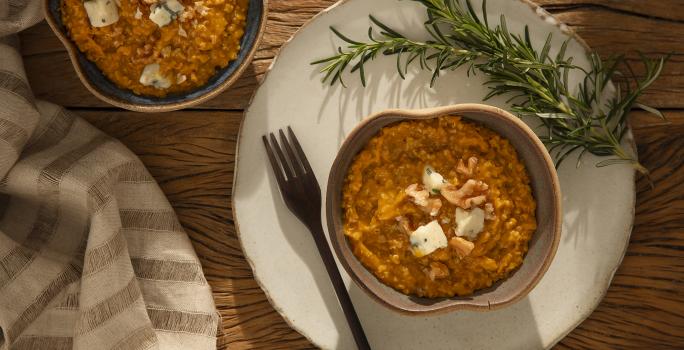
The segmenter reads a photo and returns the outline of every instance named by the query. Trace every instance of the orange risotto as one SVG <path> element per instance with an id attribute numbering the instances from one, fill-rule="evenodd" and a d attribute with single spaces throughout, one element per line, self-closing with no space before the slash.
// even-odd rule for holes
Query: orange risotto
<path id="1" fill-rule="evenodd" d="M 403 293 L 423 297 L 447 297 L 468 295 L 506 277 L 522 264 L 529 241 L 536 229 L 535 208 L 528 173 L 510 142 L 487 128 L 454 116 L 445 116 L 435 119 L 406 121 L 383 128 L 356 157 L 349 169 L 343 190 L 344 229 L 356 257 L 381 281 Z"/>
<path id="2" fill-rule="evenodd" d="M 107 77 L 119 87 L 132 90 L 135 94 L 162 97 L 168 94 L 184 92 L 203 85 L 221 68 L 225 67 L 238 56 L 240 41 L 244 32 L 248 0 L 85 0 L 62 0 L 61 8 L 62 18 L 71 38 L 88 59 L 94 62 Z"/>

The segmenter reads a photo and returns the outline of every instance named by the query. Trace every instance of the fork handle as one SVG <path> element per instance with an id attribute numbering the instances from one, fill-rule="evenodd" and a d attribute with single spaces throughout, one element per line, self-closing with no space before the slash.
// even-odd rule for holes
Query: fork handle
<path id="1" fill-rule="evenodd" d="M 369 350 L 371 349 L 346 288 L 345 284 L 338 269 L 333 255 L 320 222 L 315 226 L 309 228 L 312 233 L 320 255 L 324 263 L 329 276 L 332 283 L 346 319 L 352 332 L 356 345 L 359 350 Z"/>

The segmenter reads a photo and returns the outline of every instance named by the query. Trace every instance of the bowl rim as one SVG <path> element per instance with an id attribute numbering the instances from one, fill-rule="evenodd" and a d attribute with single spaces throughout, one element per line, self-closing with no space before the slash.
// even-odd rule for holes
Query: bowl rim
<path id="1" fill-rule="evenodd" d="M 263 3 L 261 13 L 259 17 L 259 26 L 253 43 L 246 55 L 244 59 L 227 79 L 214 88 L 192 99 L 185 101 L 159 105 L 145 105 L 132 102 L 124 102 L 118 99 L 114 99 L 103 93 L 89 80 L 78 62 L 77 52 L 79 51 L 74 42 L 64 33 L 60 29 L 56 21 L 49 9 L 49 5 L 51 1 L 63 1 L 61 0 L 43 0 L 43 14 L 46 21 L 53 32 L 61 42 L 65 48 L 69 56 L 70 61 L 79 79 L 86 88 L 94 95 L 101 100 L 116 107 L 138 112 L 150 113 L 175 111 L 197 105 L 212 99 L 234 84 L 242 75 L 247 68 L 251 63 L 262 40 L 267 21 L 269 0 L 258 0 Z"/>
<path id="2" fill-rule="evenodd" d="M 528 294 L 539 282 L 548 269 L 556 254 L 560 242 L 562 223 L 562 214 L 560 185 L 554 162 L 543 143 L 530 127 L 519 118 L 500 108 L 488 105 L 475 103 L 465 103 L 452 105 L 419 109 L 387 109 L 371 115 L 358 124 L 346 137 L 339 150 L 332 164 L 327 186 L 325 211 L 329 237 L 338 259 L 347 273 L 358 287 L 374 300 L 391 310 L 405 315 L 414 316 L 436 315 L 459 310 L 468 310 L 482 312 L 493 311 L 514 304 Z M 449 114 L 460 114 L 462 118 L 469 119 L 465 114 L 474 112 L 484 113 L 508 121 L 510 125 L 522 131 L 533 144 L 534 148 L 543 158 L 546 172 L 552 188 L 553 220 L 553 237 L 549 251 L 544 257 L 540 266 L 528 284 L 517 293 L 495 304 L 490 303 L 483 305 L 470 302 L 466 299 L 461 300 L 450 298 L 454 303 L 431 309 L 420 309 L 425 307 L 417 303 L 419 307 L 412 309 L 403 308 L 391 303 L 371 289 L 366 284 L 351 266 L 347 260 L 347 255 L 353 258 L 357 258 L 346 245 L 346 237 L 343 232 L 340 236 L 336 231 L 333 213 L 333 195 L 338 189 L 333 184 L 333 177 L 338 174 L 334 169 L 340 165 L 345 150 L 349 148 L 353 139 L 373 121 L 385 118 L 399 118 L 405 120 L 413 120 L 430 119 Z M 371 273 L 372 278 L 371 283 L 385 285 Z M 350 252 L 346 254 L 344 250 Z"/>

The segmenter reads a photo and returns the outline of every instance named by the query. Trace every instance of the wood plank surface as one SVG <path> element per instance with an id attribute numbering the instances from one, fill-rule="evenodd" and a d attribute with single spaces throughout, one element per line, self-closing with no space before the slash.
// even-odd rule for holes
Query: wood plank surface
<path id="1" fill-rule="evenodd" d="M 589 45 L 605 57 L 615 54 L 625 54 L 634 64 L 637 49 L 646 54 L 660 54 L 675 53 L 662 76 L 644 97 L 652 106 L 663 108 L 684 108 L 684 12 L 684 3 L 680 0 L 648 1 L 658 6 L 646 6 L 643 0 L 622 1 L 618 0 L 540 0 L 540 4 L 556 15 L 559 19 L 572 26 Z M 67 106 L 80 107 L 108 107 L 85 89 L 77 78 L 66 53 L 58 40 L 44 22 L 22 33 L 22 51 L 25 57 L 25 64 L 36 96 Z M 271 0 L 266 34 L 252 66 L 233 87 L 216 98 L 204 104 L 200 108 L 231 109 L 245 109 L 251 95 L 267 70 L 281 43 L 288 39 L 302 24 L 321 10 L 335 2 L 331 0 Z M 642 70 L 635 64 L 635 70 L 638 75 Z"/>
<path id="2" fill-rule="evenodd" d="M 253 64 L 237 85 L 201 107 L 213 110 L 195 110 L 158 114 L 142 114 L 114 109 L 93 97 L 79 82 L 60 43 L 44 22 L 22 33 L 22 51 L 31 85 L 38 97 L 67 106 L 104 131 L 119 139 L 136 153 L 148 167 L 175 208 L 201 259 L 222 318 L 223 329 L 219 342 L 219 349 L 305 349 L 313 346 L 287 325 L 268 302 L 253 278 L 236 237 L 230 203 L 236 142 L 243 109 L 281 45 L 308 19 L 334 2 L 330 0 L 271 0 L 267 31 Z M 626 53 L 632 58 L 636 49 L 649 53 L 676 52 L 662 77 L 644 99 L 649 104 L 664 108 L 671 123 L 660 122 L 641 112 L 632 113 L 631 120 L 641 159 L 651 171 L 651 183 L 645 178 L 639 178 L 635 224 L 627 254 L 605 298 L 593 314 L 556 346 L 560 349 L 601 349 L 605 348 L 684 349 L 684 3 L 680 0 L 645 1 L 641 0 L 537 0 L 540 4 L 570 25 L 594 48 L 603 55 Z"/>
<path id="3" fill-rule="evenodd" d="M 202 262 L 205 274 L 212 287 L 216 303 L 222 317 L 223 333 L 219 342 L 219 349 L 236 349 L 257 347 L 290 349 L 312 347 L 307 341 L 287 325 L 271 306 L 252 277 L 251 270 L 243 255 L 235 231 L 230 202 L 238 127 L 242 118 L 242 112 L 206 111 L 190 111 L 141 115 L 133 112 L 114 110 L 78 110 L 78 114 L 108 134 L 119 139 L 141 158 L 157 181 L 176 211 L 182 224 L 188 233 Z"/>
<path id="4" fill-rule="evenodd" d="M 672 124 L 656 123 L 644 113 L 634 113 L 631 118 L 641 160 L 651 171 L 652 188 L 647 178 L 641 177 L 637 183 L 637 203 L 634 227 L 626 255 L 614 278 L 606 296 L 592 315 L 562 341 L 557 347 L 561 349 L 599 349 L 603 348 L 684 349 L 684 241 L 684 137 L 684 111 L 669 111 L 668 115 Z"/>

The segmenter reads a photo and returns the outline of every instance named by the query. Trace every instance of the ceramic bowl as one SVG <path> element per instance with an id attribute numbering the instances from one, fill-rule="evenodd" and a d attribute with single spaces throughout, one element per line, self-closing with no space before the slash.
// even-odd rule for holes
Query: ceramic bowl
<path id="1" fill-rule="evenodd" d="M 107 103 L 125 109 L 142 112 L 160 112 L 176 110 L 199 104 L 213 98 L 233 84 L 248 67 L 255 53 L 265 28 L 268 0 L 250 0 L 247 16 L 245 31 L 241 41 L 241 46 L 237 59 L 229 63 L 225 68 L 218 70 L 212 78 L 204 85 L 189 91 L 178 94 L 171 94 L 165 97 L 157 97 L 137 95 L 131 91 L 117 86 L 107 78 L 93 62 L 89 61 L 71 40 L 63 23 L 60 8 L 61 0 L 44 0 L 44 15 L 49 25 L 65 47 L 78 76 L 87 89 L 100 99 Z"/>
<path id="2" fill-rule="evenodd" d="M 370 117 L 353 130 L 343 144 L 332 166 L 328 182 L 326 207 L 329 232 L 332 244 L 342 265 L 357 285 L 374 299 L 393 310 L 407 314 L 431 314 L 464 309 L 486 311 L 507 306 L 527 295 L 535 286 L 547 270 L 556 252 L 561 232 L 561 200 L 559 182 L 552 160 L 543 144 L 530 128 L 516 117 L 498 108 L 477 104 L 463 104 L 451 106 L 420 110 L 388 110 Z M 520 268 L 505 279 L 499 281 L 489 288 L 476 291 L 473 295 L 466 297 L 442 298 L 422 298 L 405 295 L 382 283 L 360 263 L 353 253 L 343 231 L 342 190 L 347 171 L 356 154 L 361 151 L 368 141 L 384 127 L 402 121 L 434 118 L 449 114 L 457 115 L 485 126 L 511 141 L 529 172 L 534 197 L 537 202 L 536 216 L 538 227 L 529 244 L 529 250 Z"/>

